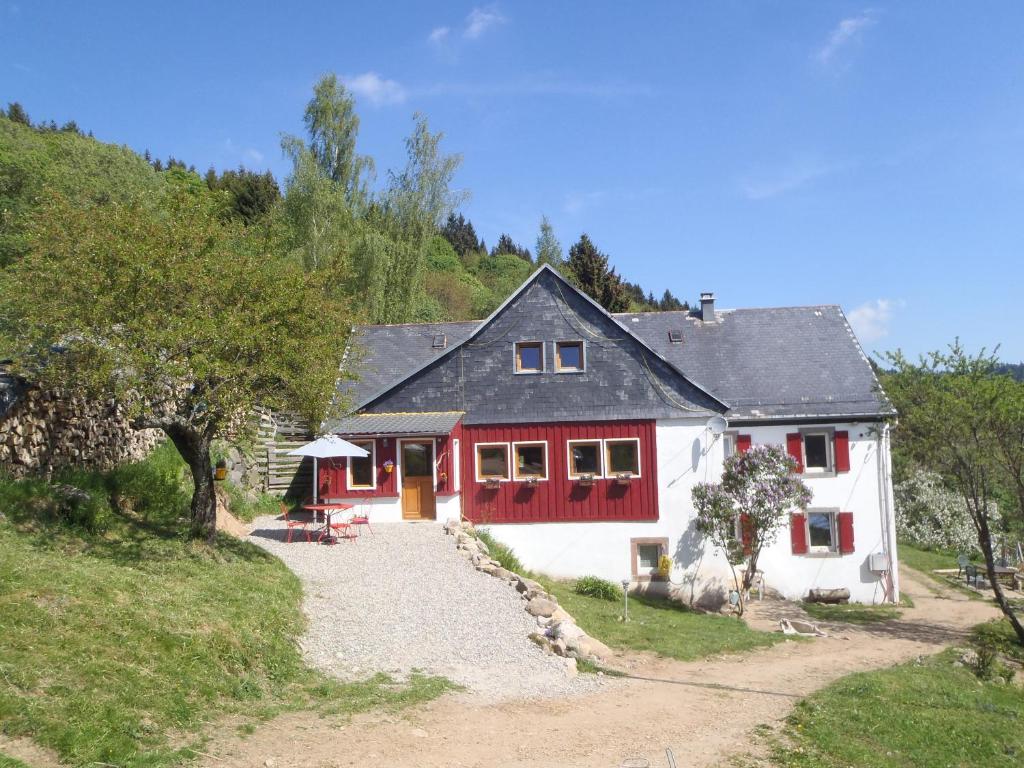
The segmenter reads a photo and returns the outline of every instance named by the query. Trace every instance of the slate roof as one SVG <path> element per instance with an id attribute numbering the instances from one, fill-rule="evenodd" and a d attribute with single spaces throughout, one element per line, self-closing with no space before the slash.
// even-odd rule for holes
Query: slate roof
<path id="1" fill-rule="evenodd" d="M 624 313 L 615 316 L 690 378 L 730 404 L 729 418 L 750 420 L 787 418 L 878 417 L 894 414 L 891 407 L 880 394 L 876 378 L 839 305 L 822 305 L 799 307 L 717 310 L 715 323 L 704 323 L 697 312 Z M 682 331 L 682 343 L 670 342 L 669 331 Z"/>
<path id="2" fill-rule="evenodd" d="M 444 412 L 404 413 L 371 413 L 350 415 L 337 420 L 326 422 L 325 431 L 336 434 L 354 435 L 417 434 L 447 434 L 454 428 L 464 414 L 460 411 Z"/>
<path id="3" fill-rule="evenodd" d="M 620 326 L 654 353 L 640 351 L 642 367 L 658 366 L 656 389 L 693 383 L 690 402 L 702 408 L 716 408 L 700 389 L 729 406 L 725 413 L 733 421 L 847 418 L 868 419 L 889 417 L 894 411 L 880 394 L 875 376 L 840 307 L 833 305 L 716 311 L 715 322 L 704 323 L 698 312 L 623 313 L 611 316 L 597 308 L 607 321 L 591 314 L 587 320 Z M 513 407 L 508 414 L 499 412 L 507 386 L 530 386 L 501 368 L 489 371 L 496 391 L 481 401 L 466 403 L 464 382 L 460 393 L 453 390 L 450 352 L 492 322 L 501 325 L 501 307 L 486 321 L 357 327 L 353 337 L 352 365 L 361 378 L 341 386 L 355 407 L 373 401 L 372 410 L 437 411 L 445 407 L 466 410 L 466 424 L 526 419 L 523 407 Z M 620 367 L 621 383 L 598 379 L 581 394 L 578 387 L 573 392 L 573 403 L 545 403 L 542 393 L 531 393 L 538 407 L 553 411 L 549 417 L 531 420 L 631 418 L 629 399 L 640 401 L 639 393 L 655 376 L 634 376 Z M 571 289 L 561 298 L 576 306 L 570 325 L 584 319 L 579 313 L 589 309 L 577 299 L 592 301 Z M 533 312 L 526 323 L 559 324 L 558 316 Z M 658 412 L 663 404 L 657 402 L 646 418 L 682 415 L 671 406 L 672 414 Z M 535 272 L 520 291 L 538 281 L 551 282 Z M 682 331 L 682 343 L 670 342 L 669 331 Z M 446 336 L 446 348 L 434 348 L 434 339 L 440 335 Z M 556 277 L 560 286 L 565 280 L 547 267 Z M 390 407 L 389 398 L 401 407 Z M 475 338 L 467 348 L 481 341 Z"/>

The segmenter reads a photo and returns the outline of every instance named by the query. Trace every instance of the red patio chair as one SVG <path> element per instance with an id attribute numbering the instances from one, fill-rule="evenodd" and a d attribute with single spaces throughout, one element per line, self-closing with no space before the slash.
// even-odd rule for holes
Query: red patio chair
<path id="1" fill-rule="evenodd" d="M 301 529 L 305 534 L 307 542 L 312 542 L 311 535 L 307 521 L 294 520 L 289 517 L 289 510 L 287 506 L 284 502 L 280 502 L 280 506 L 282 511 L 282 515 L 287 525 L 287 536 L 286 543 L 292 543 L 293 533 L 295 529 Z"/>
<path id="2" fill-rule="evenodd" d="M 365 498 L 361 500 L 361 510 L 355 513 L 349 520 L 350 525 L 355 526 L 366 526 L 372 535 L 373 533 L 370 523 L 368 513 L 366 507 L 371 501 Z M 357 532 L 361 535 L 360 529 L 356 528 Z"/>
<path id="3" fill-rule="evenodd" d="M 326 537 L 332 537 L 336 540 L 342 538 L 352 541 L 357 537 L 351 532 L 351 523 L 347 522 L 332 522 L 329 527 L 321 531 L 318 542 L 322 541 Z"/>

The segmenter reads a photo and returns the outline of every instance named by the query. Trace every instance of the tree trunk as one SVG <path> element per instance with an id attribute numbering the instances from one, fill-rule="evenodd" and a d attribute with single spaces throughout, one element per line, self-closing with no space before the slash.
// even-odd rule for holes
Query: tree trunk
<path id="1" fill-rule="evenodd" d="M 191 503 L 191 534 L 197 538 L 204 538 L 210 543 L 214 541 L 216 530 L 216 499 L 211 454 L 212 437 L 205 431 L 199 431 L 178 427 L 164 429 L 188 465 L 192 475 L 194 487 Z"/>
<path id="2" fill-rule="evenodd" d="M 987 516 L 981 515 L 979 521 L 979 539 L 985 560 L 988 577 L 993 589 L 997 603 L 1011 625 L 1020 644 L 1024 646 L 1024 629 L 1013 608 L 1006 599 L 996 574 L 994 557 L 992 550 L 991 533 L 988 525 Z"/>

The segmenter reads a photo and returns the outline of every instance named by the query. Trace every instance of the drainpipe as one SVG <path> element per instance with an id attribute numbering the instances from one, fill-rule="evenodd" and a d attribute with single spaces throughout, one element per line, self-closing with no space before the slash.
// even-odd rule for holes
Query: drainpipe
<path id="1" fill-rule="evenodd" d="M 885 547 L 889 560 L 889 598 L 894 604 L 898 603 L 900 598 L 898 557 L 896 543 L 896 534 L 892 477 L 890 427 L 890 423 L 884 423 L 879 440 L 879 490 L 882 509 L 885 534 Z"/>

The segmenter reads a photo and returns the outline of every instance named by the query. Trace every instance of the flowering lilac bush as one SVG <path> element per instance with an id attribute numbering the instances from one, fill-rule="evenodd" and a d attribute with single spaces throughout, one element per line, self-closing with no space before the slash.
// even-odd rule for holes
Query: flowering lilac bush
<path id="1" fill-rule="evenodd" d="M 794 472 L 796 464 L 782 447 L 769 445 L 758 445 L 726 459 L 721 483 L 699 483 L 692 489 L 692 496 L 697 514 L 696 527 L 699 532 L 724 551 L 735 575 L 735 566 L 746 562 L 742 586 L 736 584 L 741 597 L 749 591 L 757 570 L 757 562 L 763 547 L 775 541 L 779 529 L 793 511 L 806 509 L 812 498 L 811 491 Z"/>
<path id="2" fill-rule="evenodd" d="M 969 511 L 961 494 L 949 490 L 938 473 L 916 468 L 909 478 L 896 485 L 894 489 L 897 532 L 900 540 L 927 549 L 946 549 L 964 553 L 980 552 L 977 533 Z M 994 502 L 990 502 L 988 513 L 991 529 L 997 530 L 1001 529 L 999 512 Z"/>

